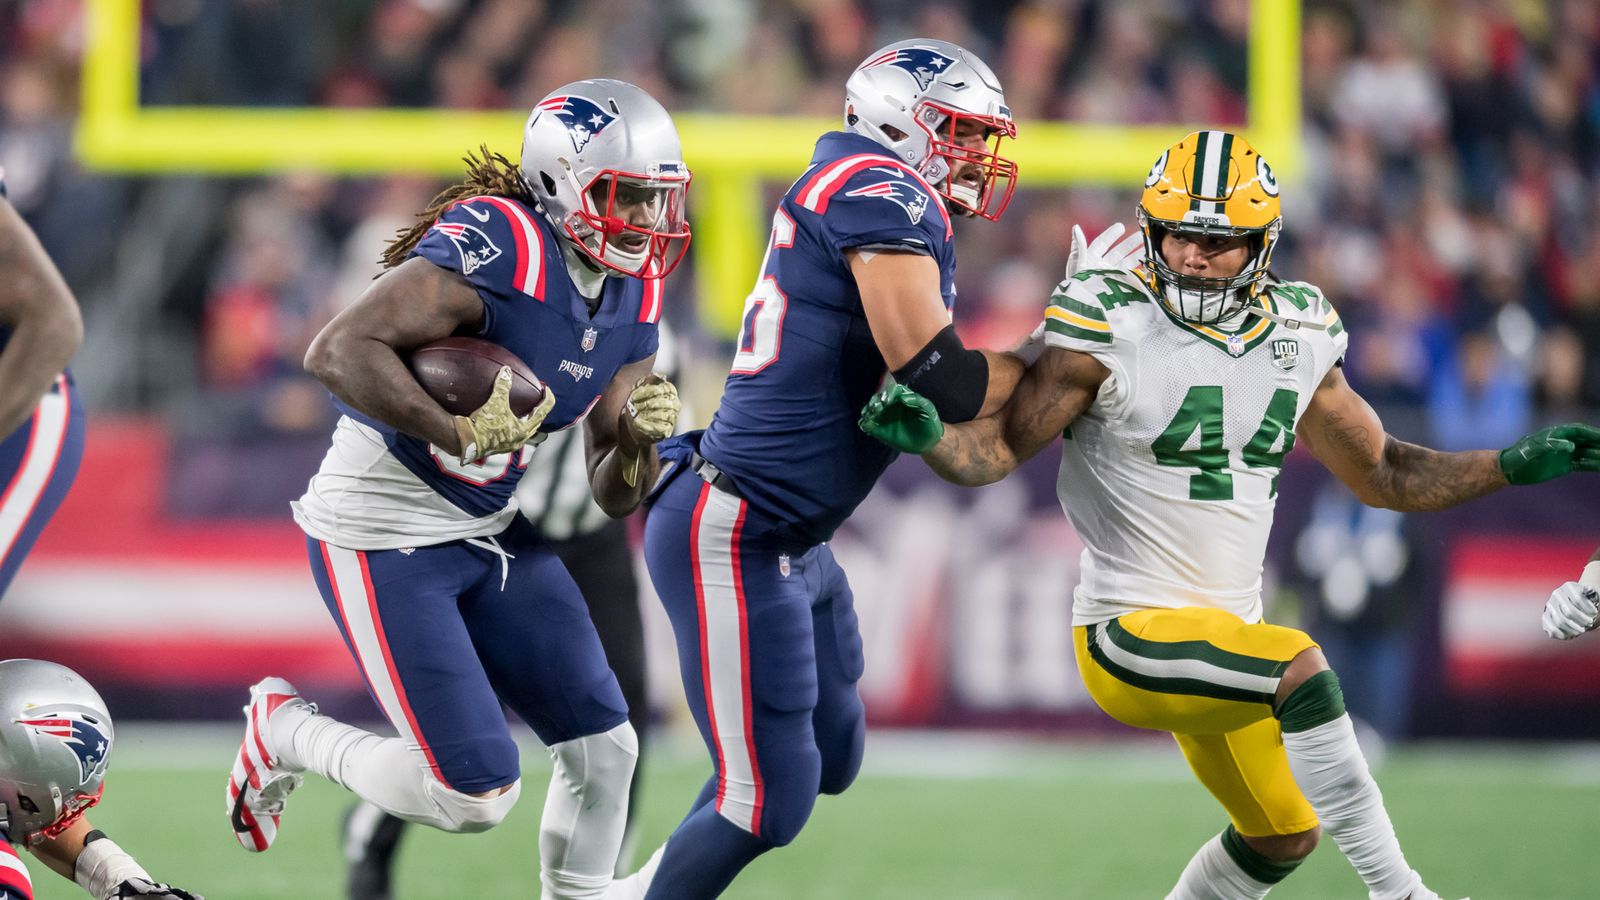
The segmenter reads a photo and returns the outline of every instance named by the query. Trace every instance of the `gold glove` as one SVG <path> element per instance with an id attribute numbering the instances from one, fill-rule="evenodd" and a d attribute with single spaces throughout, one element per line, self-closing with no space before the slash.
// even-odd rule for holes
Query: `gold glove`
<path id="1" fill-rule="evenodd" d="M 525 416 L 516 416 L 510 409 L 509 398 L 512 375 L 510 367 L 502 366 L 496 377 L 490 396 L 484 404 L 469 416 L 455 416 L 455 423 L 461 446 L 461 462 L 465 464 L 496 454 L 509 452 L 519 449 L 536 435 L 540 426 L 556 402 L 553 392 L 546 385 L 543 399 L 535 409 Z"/>
<path id="2" fill-rule="evenodd" d="M 676 387 L 672 383 L 656 373 L 650 373 L 638 380 L 632 390 L 621 415 L 620 429 L 626 433 L 619 438 L 619 449 L 624 455 L 622 473 L 625 483 L 631 487 L 635 486 L 643 449 L 671 435 L 674 431 L 681 406 Z"/>

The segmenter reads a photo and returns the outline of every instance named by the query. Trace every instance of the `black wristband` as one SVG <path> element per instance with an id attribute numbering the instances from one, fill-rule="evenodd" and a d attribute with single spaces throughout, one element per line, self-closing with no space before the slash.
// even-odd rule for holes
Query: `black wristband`
<path id="1" fill-rule="evenodd" d="M 896 381 L 927 398 L 934 406 L 943 421 L 953 423 L 970 421 L 980 412 L 987 393 L 989 369 L 988 361 L 981 351 L 965 349 L 952 323 L 940 331 L 909 361 L 894 372 Z"/>

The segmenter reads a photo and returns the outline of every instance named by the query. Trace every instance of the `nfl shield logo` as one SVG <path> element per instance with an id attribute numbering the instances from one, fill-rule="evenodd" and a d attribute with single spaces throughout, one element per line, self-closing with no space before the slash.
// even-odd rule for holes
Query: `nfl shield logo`
<path id="1" fill-rule="evenodd" d="M 581 340 L 581 349 L 585 352 L 592 350 L 595 345 L 598 334 L 595 328 L 586 328 Z"/>
<path id="2" fill-rule="evenodd" d="M 1297 365 L 1299 353 L 1299 342 L 1294 339 L 1279 339 L 1273 341 L 1271 345 L 1272 362 L 1277 367 L 1283 370 L 1291 370 Z"/>
<path id="3" fill-rule="evenodd" d="M 784 553 L 779 555 L 778 559 L 780 575 L 785 578 L 789 577 L 791 571 L 790 558 L 788 554 Z"/>
<path id="4" fill-rule="evenodd" d="M 1244 340 L 1237 335 L 1228 335 L 1226 343 L 1229 354 L 1236 357 L 1242 355 L 1245 349 Z"/>

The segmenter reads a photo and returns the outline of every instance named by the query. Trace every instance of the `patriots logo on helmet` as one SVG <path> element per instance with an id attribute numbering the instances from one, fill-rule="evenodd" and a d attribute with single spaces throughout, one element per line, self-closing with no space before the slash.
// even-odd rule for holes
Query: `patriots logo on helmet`
<path id="1" fill-rule="evenodd" d="M 436 229 L 450 238 L 455 245 L 462 260 L 462 274 L 467 275 L 498 257 L 502 252 L 481 229 L 465 223 L 441 222 L 435 225 Z"/>
<path id="2" fill-rule="evenodd" d="M 924 91 L 945 71 L 958 60 L 929 48 L 913 47 L 893 50 L 867 62 L 860 68 L 867 69 L 882 65 L 890 65 L 904 70 L 916 80 L 919 89 Z"/>
<path id="3" fill-rule="evenodd" d="M 593 101 L 580 96 L 569 95 L 549 98 L 538 105 L 538 110 L 555 116 L 568 130 L 575 152 L 582 153 L 587 144 L 618 117 L 608 113 Z"/>
<path id="4" fill-rule="evenodd" d="M 895 203 L 904 209 L 913 224 L 919 223 L 927 208 L 929 200 L 927 195 L 902 182 L 894 181 L 882 181 L 847 192 L 846 196 L 878 197 Z"/>
<path id="5" fill-rule="evenodd" d="M 40 737 L 54 738 L 68 747 L 77 757 L 80 769 L 80 782 L 87 781 L 92 775 L 103 772 L 112 743 L 99 719 L 84 713 L 63 711 L 15 721 Z"/>

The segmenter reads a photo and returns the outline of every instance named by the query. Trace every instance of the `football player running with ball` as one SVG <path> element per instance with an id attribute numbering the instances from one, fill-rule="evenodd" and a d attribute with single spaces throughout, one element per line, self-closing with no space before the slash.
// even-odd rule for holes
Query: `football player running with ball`
<path id="1" fill-rule="evenodd" d="M 542 434 L 568 427 L 584 414 L 590 486 L 602 510 L 615 517 L 632 512 L 659 470 L 653 444 L 672 433 L 679 406 L 674 386 L 652 373 L 664 278 L 681 258 L 689 239 L 683 203 L 690 178 L 671 117 L 648 93 L 618 80 L 588 80 L 565 85 L 537 104 L 526 123 L 519 167 L 494 154 L 470 161 L 467 181 L 445 190 L 384 255 L 390 269 L 318 335 L 307 354 L 306 367 L 330 388 L 342 412 L 327 458 L 294 508 L 319 590 L 377 702 L 400 737 L 381 737 L 322 715 L 281 678 L 267 678 L 252 689 L 245 736 L 226 789 L 231 826 L 246 850 L 265 851 L 276 835 L 285 800 L 309 769 L 394 816 L 453 832 L 478 832 L 499 825 L 519 798 L 520 764 L 500 706 L 509 706 L 547 745 L 555 764 L 539 832 L 543 897 L 599 897 L 614 873 L 637 750 L 625 703 L 576 585 L 542 537 L 517 512 L 512 495 Z M 413 380 L 403 357 L 420 345 L 451 335 L 478 336 L 512 351 L 547 387 L 543 403 L 520 418 L 508 406 L 509 367 L 503 367 L 488 402 L 470 416 L 451 416 Z"/>
<path id="2" fill-rule="evenodd" d="M 1018 356 L 964 348 L 951 323 L 955 258 L 952 215 L 998 219 L 1012 195 L 1017 167 L 999 153 L 1001 142 L 1017 133 L 997 79 L 980 59 L 947 41 L 911 40 L 888 45 L 868 58 L 847 80 L 844 131 L 822 135 L 809 166 L 780 201 L 758 283 L 746 303 L 743 325 L 720 407 L 708 429 L 670 440 L 660 450 L 667 470 L 646 520 L 645 551 L 651 577 L 675 631 L 685 695 L 715 767 L 688 816 L 639 873 L 619 885 L 613 896 L 692 900 L 718 896 L 754 858 L 797 837 L 820 793 L 841 793 L 858 774 L 864 743 L 864 713 L 856 685 L 864 669 L 852 591 L 826 542 L 868 493 L 896 453 L 857 431 L 854 420 L 889 371 L 924 394 L 947 421 L 960 422 L 998 409 L 1024 368 Z"/>
<path id="3" fill-rule="evenodd" d="M 157 882 L 125 851 L 82 817 L 100 799 L 114 741 L 114 727 L 102 698 L 80 675 L 62 666 L 37 659 L 0 659 L 0 900 L 33 900 L 31 879 L 16 849 L 23 845 L 50 869 L 74 881 L 96 900 L 204 900 L 200 895 Z"/>
<path id="4" fill-rule="evenodd" d="M 1063 507 L 1085 544 L 1074 602 L 1076 656 L 1087 689 L 1101 708 L 1126 725 L 1172 732 L 1198 778 L 1226 809 L 1231 824 L 1199 849 L 1168 896 L 1177 900 L 1259 898 L 1292 872 L 1326 832 L 1354 866 L 1374 899 L 1435 898 L 1406 861 L 1344 708 L 1338 681 L 1314 642 L 1303 632 L 1262 622 L 1261 571 L 1280 467 L 1297 438 L 1367 504 L 1408 511 L 1446 508 L 1500 489 L 1600 469 L 1600 429 L 1570 424 L 1530 434 L 1505 451 L 1438 452 L 1392 438 L 1340 369 L 1348 338 L 1338 315 L 1314 285 L 1273 281 L 1266 270 L 1280 229 L 1278 185 L 1266 163 L 1240 135 L 1206 130 L 1188 135 L 1161 155 L 1149 173 L 1137 215 L 1146 242 L 1142 268 L 1080 272 L 1057 287 L 1045 316 L 1044 349 L 999 415 L 943 429 L 926 399 L 893 387 L 864 410 L 862 428 L 924 458 L 947 480 L 974 486 L 999 480 L 1059 435 L 1064 438 L 1058 490 Z"/>

